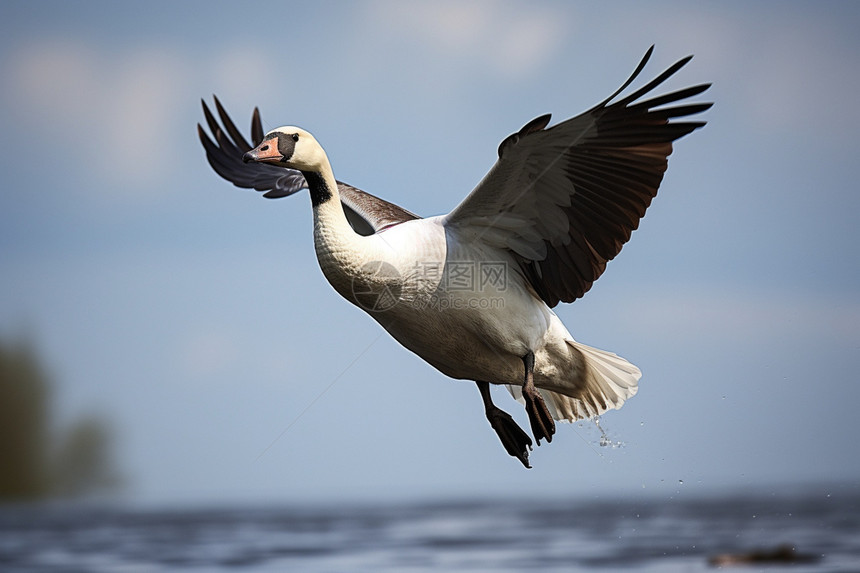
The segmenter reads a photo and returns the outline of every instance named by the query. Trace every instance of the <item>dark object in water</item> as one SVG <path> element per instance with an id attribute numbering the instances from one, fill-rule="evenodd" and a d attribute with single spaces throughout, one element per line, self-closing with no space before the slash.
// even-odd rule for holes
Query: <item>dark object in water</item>
<path id="1" fill-rule="evenodd" d="M 796 548 L 792 545 L 784 544 L 771 549 L 755 549 L 747 552 L 735 553 L 727 553 L 711 556 L 708 560 L 709 565 L 714 566 L 736 566 L 757 563 L 757 564 L 780 563 L 809 563 L 816 562 L 820 559 L 820 555 L 805 554 L 797 552 Z"/>

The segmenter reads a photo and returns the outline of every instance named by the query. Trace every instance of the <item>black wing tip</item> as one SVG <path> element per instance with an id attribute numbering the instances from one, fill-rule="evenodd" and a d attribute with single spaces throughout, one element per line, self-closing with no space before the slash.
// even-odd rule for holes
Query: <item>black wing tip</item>
<path id="1" fill-rule="evenodd" d="M 677 61 L 671 66 L 667 69 L 667 73 L 669 69 L 674 70 L 670 73 L 668 73 L 667 77 L 672 75 L 685 66 L 694 58 L 694 54 L 690 54 Z M 648 50 L 645 56 L 640 64 L 644 69 L 644 64 L 649 60 L 652 53 L 655 47 L 653 43 Z"/>
<path id="2" fill-rule="evenodd" d="M 652 56 L 656 47 L 656 43 L 655 43 L 650 45 L 650 46 L 646 51 L 642 58 L 641 58 L 637 68 L 643 68 L 645 66 Z"/>
<path id="3" fill-rule="evenodd" d="M 605 107 L 608 103 L 616 97 L 628 87 L 640 74 L 650 59 L 655 49 L 655 44 L 652 44 L 647 50 L 636 67 L 633 72 L 623 84 L 614 92 L 608 97 L 596 106 L 594 109 Z"/>
<path id="4" fill-rule="evenodd" d="M 684 66 L 692 60 L 694 56 L 693 54 L 690 54 L 685 57 L 681 58 L 681 59 L 673 65 L 678 66 L 679 69 Z"/>
<path id="5" fill-rule="evenodd" d="M 524 125 L 521 129 L 505 138 L 500 144 L 497 152 L 500 159 L 509 147 L 516 144 L 521 138 L 535 132 L 543 130 L 549 123 L 551 119 L 551 114 L 544 114 L 533 119 Z"/>
<path id="6" fill-rule="evenodd" d="M 215 104 L 216 108 L 216 109 L 219 113 L 219 115 L 224 114 L 226 114 L 226 112 L 220 101 L 217 96 L 213 93 L 213 100 Z"/>
<path id="7" fill-rule="evenodd" d="M 691 97 L 702 93 L 708 90 L 714 84 L 711 82 L 706 82 L 708 83 L 697 84 L 686 89 L 691 93 L 686 97 Z"/>
<path id="8" fill-rule="evenodd" d="M 213 98 L 215 103 L 216 109 L 223 125 L 223 129 L 229 136 L 235 146 L 243 152 L 246 152 L 252 149 L 252 147 L 237 128 L 227 112 L 217 97 L 213 93 Z"/>
<path id="9" fill-rule="evenodd" d="M 691 61 L 694 55 L 690 54 L 678 60 L 655 78 L 642 87 L 622 99 L 611 104 L 616 105 L 626 106 L 657 87 L 669 78 L 674 75 Z M 626 81 L 615 92 L 592 109 L 591 111 L 607 107 L 617 97 L 640 75 L 651 56 L 655 46 L 652 44 L 646 52 L 634 71 Z M 708 88 L 712 84 L 702 84 L 701 92 Z M 686 97 L 689 97 L 696 94 L 690 94 Z"/>
<path id="10" fill-rule="evenodd" d="M 255 107 L 252 114 L 251 127 L 251 131 L 252 143 L 255 147 L 262 142 L 264 135 L 259 108 Z"/>
<path id="11" fill-rule="evenodd" d="M 524 136 L 534 132 L 543 130 L 547 126 L 551 119 L 551 114 L 548 113 L 535 118 L 526 124 L 518 131 L 518 135 Z"/>

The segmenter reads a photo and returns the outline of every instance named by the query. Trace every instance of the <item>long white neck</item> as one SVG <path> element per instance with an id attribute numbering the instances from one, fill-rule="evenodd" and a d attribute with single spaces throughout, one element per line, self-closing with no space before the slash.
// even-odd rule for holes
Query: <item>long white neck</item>
<path id="1" fill-rule="evenodd" d="M 363 265 L 374 259 L 371 243 L 353 230 L 346 217 L 341 203 L 336 181 L 327 158 L 318 171 L 303 172 L 308 183 L 313 206 L 314 222 L 314 241 L 319 264 L 326 278 L 339 293 L 346 298 L 352 300 L 352 281 Z"/>

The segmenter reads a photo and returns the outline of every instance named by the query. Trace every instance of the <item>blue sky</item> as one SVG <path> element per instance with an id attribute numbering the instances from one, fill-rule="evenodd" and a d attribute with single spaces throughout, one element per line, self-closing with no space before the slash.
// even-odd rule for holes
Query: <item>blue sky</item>
<path id="1" fill-rule="evenodd" d="M 359 3 L 223 3 L 5 2 L 0 9 L 0 171 L 0 334 L 9 339 L 28 332 L 56 380 L 58 423 L 92 411 L 107 417 L 116 431 L 117 461 L 129 480 L 128 498 L 150 502 L 313 499 L 498 494 L 514 491 L 557 496 L 657 494 L 824 480 L 860 482 L 856 441 L 860 340 L 860 258 L 855 237 L 860 203 L 856 182 L 860 79 L 860 5 L 853 3 L 556 3 L 379 1 Z M 623 82 L 651 43 L 657 47 L 644 79 L 691 52 L 695 58 L 666 89 L 710 81 L 708 126 L 676 144 L 661 191 L 632 240 L 584 299 L 556 310 L 578 341 L 619 353 L 644 370 L 639 394 L 600 423 L 621 448 L 600 447 L 594 425 L 563 426 L 551 445 L 535 449 L 530 472 L 506 455 L 486 421 L 475 385 L 446 378 L 403 349 L 328 286 L 315 263 L 307 195 L 272 202 L 222 181 L 210 170 L 196 136 L 201 99 L 217 94 L 243 130 L 258 105 L 266 128 L 300 124 L 323 142 L 338 177 L 425 216 L 449 211 L 492 166 L 500 140 L 547 111 L 559 122 L 599 102 Z M 527 426 L 523 410 L 499 390 L 496 402 Z"/>

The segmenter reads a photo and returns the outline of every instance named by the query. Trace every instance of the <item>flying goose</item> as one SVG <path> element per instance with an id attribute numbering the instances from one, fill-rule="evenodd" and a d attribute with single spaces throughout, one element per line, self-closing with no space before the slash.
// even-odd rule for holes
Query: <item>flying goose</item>
<path id="1" fill-rule="evenodd" d="M 638 101 L 682 68 L 693 56 L 682 59 L 641 88 L 614 102 L 642 71 L 653 51 L 652 45 L 628 80 L 614 94 L 584 113 L 548 128 L 550 115 L 539 116 L 501 142 L 496 163 L 472 192 L 447 215 L 424 218 L 335 179 L 325 151 L 312 135 L 299 127 L 283 126 L 264 134 L 258 109 L 254 110 L 251 128 L 253 146 L 244 139 L 216 97 L 215 104 L 223 129 L 204 102 L 204 114 L 213 139 L 198 125 L 198 133 L 212 169 L 236 186 L 264 191 L 267 198 L 285 197 L 308 188 L 313 208 L 315 249 L 322 272 L 337 292 L 366 311 L 400 343 L 449 377 L 475 381 L 482 396 L 486 417 L 508 453 L 528 468 L 532 438 L 491 401 L 490 384 L 506 385 L 513 397 L 525 405 L 534 439 L 551 442 L 557 420 L 570 422 L 616 409 L 637 392 L 641 371 L 620 356 L 576 342 L 551 307 L 583 297 L 630 237 L 657 192 L 674 141 L 705 125 L 703 121 L 669 121 L 706 111 L 712 103 L 690 103 L 666 107 L 703 93 L 711 84 L 698 85 L 646 100 Z"/>

